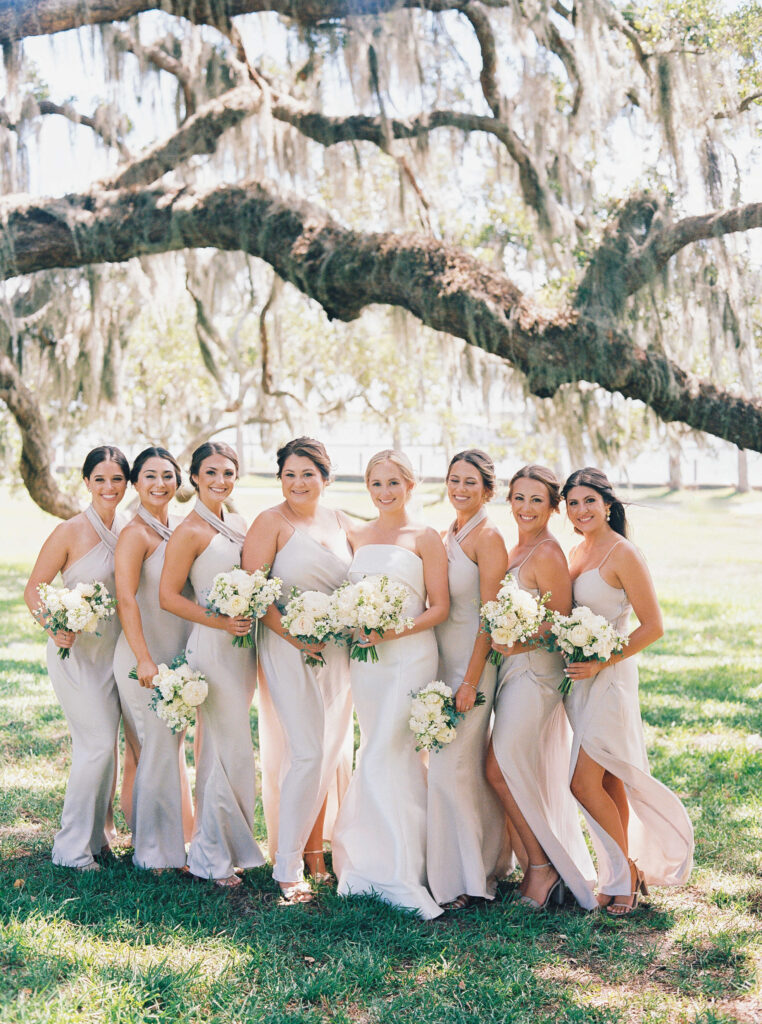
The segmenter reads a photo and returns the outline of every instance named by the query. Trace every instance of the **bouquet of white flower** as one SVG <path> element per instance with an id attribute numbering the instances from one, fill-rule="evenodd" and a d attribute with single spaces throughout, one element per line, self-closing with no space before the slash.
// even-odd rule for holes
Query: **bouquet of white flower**
<path id="1" fill-rule="evenodd" d="M 550 629 L 545 638 L 545 643 L 549 650 L 560 651 L 564 656 L 567 663 L 594 660 L 606 662 L 613 653 L 619 653 L 629 641 L 628 637 L 617 632 L 611 623 L 604 617 L 595 613 L 588 606 L 581 605 L 573 609 L 571 615 L 565 616 L 557 612 L 552 612 Z M 573 681 L 565 675 L 558 689 L 565 695 L 571 693 Z"/>
<path id="2" fill-rule="evenodd" d="M 455 738 L 457 721 L 466 714 L 457 711 L 451 687 L 440 681 L 435 681 L 428 684 L 416 693 L 412 693 L 409 727 L 416 737 L 416 750 L 437 750 L 450 743 Z M 474 706 L 484 705 L 486 699 L 483 692 L 477 691 Z"/>
<path id="3" fill-rule="evenodd" d="M 496 599 L 482 605 L 480 611 L 482 629 L 492 637 L 493 641 L 501 645 L 510 647 L 517 643 L 525 642 L 535 634 L 547 616 L 545 605 L 550 595 L 546 594 L 539 598 L 521 588 L 515 578 L 511 574 L 507 574 L 502 581 Z M 493 650 L 488 658 L 493 665 L 500 665 L 504 657 L 498 652 Z"/>
<path id="4" fill-rule="evenodd" d="M 152 680 L 154 687 L 151 699 L 151 706 L 159 718 L 163 720 L 173 733 L 185 729 L 193 723 L 196 708 L 203 703 L 208 693 L 208 685 L 202 672 L 192 670 L 187 663 L 185 653 L 174 658 L 169 667 L 164 663 L 159 664 L 157 674 Z M 129 676 L 134 679 L 138 679 L 136 667 L 130 671 Z"/>
<path id="5" fill-rule="evenodd" d="M 391 628 L 398 634 L 414 625 L 414 619 L 403 616 L 405 605 L 411 595 L 408 589 L 402 582 L 389 579 L 387 575 L 369 575 L 355 584 L 345 583 L 332 594 L 332 618 L 334 630 L 359 629 L 368 637 L 374 631 L 381 633 Z M 354 640 L 351 647 L 350 657 L 356 660 L 378 662 L 378 654 L 374 645 L 364 645 Z"/>
<path id="6" fill-rule="evenodd" d="M 282 627 L 292 636 L 304 644 L 314 644 L 333 640 L 339 643 L 345 642 L 345 637 L 334 624 L 332 612 L 333 606 L 332 595 L 318 591 L 310 590 L 300 592 L 293 586 L 281 620 Z M 322 654 L 312 655 L 305 652 L 304 657 L 307 665 L 317 667 L 325 664 Z"/>
<path id="7" fill-rule="evenodd" d="M 280 596 L 282 585 L 281 578 L 267 576 L 268 565 L 263 568 L 250 573 L 237 566 L 227 572 L 217 574 L 214 578 L 207 599 L 208 614 L 220 614 L 233 617 L 238 616 L 248 617 L 257 619 L 264 615 L 270 605 Z M 243 636 L 235 636 L 232 641 L 234 646 L 253 647 L 254 642 L 250 633 Z"/>
<path id="8" fill-rule="evenodd" d="M 89 583 L 81 582 L 73 588 L 57 587 L 42 582 L 38 587 L 41 602 L 38 610 L 43 618 L 45 628 L 52 631 L 63 631 L 96 633 L 99 622 L 112 616 L 116 608 L 116 601 L 111 595 L 103 582 L 95 580 Z M 60 658 L 70 657 L 70 648 L 58 648 L 57 652 Z"/>

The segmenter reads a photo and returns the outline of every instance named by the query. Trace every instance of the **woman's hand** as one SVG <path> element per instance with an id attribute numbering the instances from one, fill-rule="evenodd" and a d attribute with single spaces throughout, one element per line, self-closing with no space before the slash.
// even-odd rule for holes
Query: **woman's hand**
<path id="1" fill-rule="evenodd" d="M 307 643 L 299 640 L 285 633 L 283 637 L 303 654 L 310 657 L 317 658 L 326 647 L 326 642 Z"/>
<path id="2" fill-rule="evenodd" d="M 158 668 L 150 657 L 138 661 L 136 668 L 139 683 L 142 687 L 154 689 L 153 679 L 158 673 Z"/>
<path id="3" fill-rule="evenodd" d="M 76 633 L 71 631 L 63 630 L 54 631 L 48 630 L 48 634 L 53 640 L 55 644 L 58 648 L 67 649 L 71 648 L 76 638 Z"/>
<path id="4" fill-rule="evenodd" d="M 227 632 L 235 637 L 241 637 L 245 636 L 250 632 L 253 620 L 249 617 L 239 616 L 216 615 L 214 620 L 216 627 Z"/>
<path id="5" fill-rule="evenodd" d="M 585 679 L 592 678 L 596 675 L 604 668 L 611 664 L 611 661 L 603 662 L 595 660 L 574 662 L 567 664 L 565 670 L 567 677 L 576 682 Z"/>
<path id="6" fill-rule="evenodd" d="M 359 635 L 355 637 L 354 642 L 363 647 L 376 646 L 384 641 L 386 637 L 386 632 L 390 632 L 394 635 L 396 635 L 393 630 L 380 632 L 373 630 L 370 634 L 366 634 L 364 631 L 360 631 Z"/>
<path id="7" fill-rule="evenodd" d="M 457 691 L 455 698 L 456 711 L 461 712 L 466 712 L 470 710 L 474 707 L 477 691 L 476 687 L 469 683 L 463 681 Z"/>
<path id="8" fill-rule="evenodd" d="M 493 650 L 505 657 L 509 657 L 515 653 L 515 648 L 512 646 L 502 645 L 495 642 L 492 642 L 491 646 Z"/>

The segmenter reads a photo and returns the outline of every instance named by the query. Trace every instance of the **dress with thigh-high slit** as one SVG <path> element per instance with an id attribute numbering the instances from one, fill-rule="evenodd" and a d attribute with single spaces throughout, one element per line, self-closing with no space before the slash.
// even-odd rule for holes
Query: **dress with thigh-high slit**
<path id="1" fill-rule="evenodd" d="M 493 899 L 497 880 L 510 872 L 513 862 L 503 807 L 485 777 L 485 761 L 497 676 L 497 668 L 487 660 L 477 688 L 485 695 L 485 703 L 470 710 L 459 720 L 455 739 L 449 744 L 429 754 L 427 816 L 427 868 L 428 884 L 435 899 L 442 905 L 463 894 L 479 898 Z M 438 679 L 447 684 L 455 695 L 463 681 L 480 627 L 480 585 L 478 567 L 460 546 L 467 535 L 487 517 L 482 509 L 457 533 L 454 523 L 445 536 L 450 597 L 450 612 L 447 620 L 435 628 L 439 654 Z"/>
<path id="2" fill-rule="evenodd" d="M 693 829 L 685 809 L 676 794 L 650 775 L 638 698 L 638 670 L 633 656 L 601 669 L 593 678 L 577 681 L 565 703 L 574 734 L 569 778 L 573 775 L 580 749 L 624 784 L 630 810 L 628 833 L 629 854 L 643 873 L 646 883 L 656 885 L 680 885 L 688 879 L 692 867 L 693 847 Z M 627 633 L 631 608 L 626 592 L 605 582 L 600 573 L 600 568 L 613 550 L 615 543 L 598 566 L 579 574 L 573 585 L 575 606 L 584 605 L 608 619 L 620 633 Z M 591 816 L 585 812 L 598 862 L 599 891 L 609 895 L 629 893 L 631 885 L 630 869 L 621 849 Z"/>
<path id="3" fill-rule="evenodd" d="M 254 753 L 249 720 L 249 712 L 256 684 L 256 658 L 252 648 L 234 646 L 232 634 L 197 622 L 192 627 L 186 650 L 188 665 L 204 673 L 208 686 L 208 695 L 198 710 L 202 739 L 196 777 L 196 814 L 194 832 L 188 854 L 188 867 L 192 874 L 205 878 L 223 879 L 231 876 L 235 867 L 248 868 L 264 864 L 264 858 L 253 836 L 256 790 Z M 204 607 L 215 576 L 239 565 L 244 535 L 240 517 L 228 514 L 222 522 L 198 500 L 194 510 L 218 531 L 191 566 L 190 577 L 198 603 Z"/>
<path id="4" fill-rule="evenodd" d="M 303 879 L 303 849 L 327 795 L 331 800 L 324 827 L 324 838 L 331 839 L 334 817 L 350 779 L 353 748 L 352 703 L 349 679 L 349 656 L 347 648 L 328 643 L 323 651 L 324 667 L 308 667 L 300 651 L 272 630 L 259 625 L 258 647 L 264 679 L 260 681 L 259 704 L 259 728 L 262 763 L 262 791 L 274 879 L 285 884 Z M 272 574 L 283 581 L 281 606 L 286 604 L 292 588 L 332 593 L 346 578 L 352 556 L 345 533 L 338 522 L 333 545 L 330 549 L 288 521 L 294 532 L 273 559 Z"/>
<path id="5" fill-rule="evenodd" d="M 506 784 L 535 838 L 578 902 L 584 909 L 595 909 L 597 905 L 594 894 L 595 870 L 584 839 L 576 803 L 568 787 L 568 770 L 572 737 L 559 686 L 563 677 L 563 663 L 560 654 L 538 648 L 505 657 L 499 669 L 492 742 L 494 754 Z M 521 588 L 539 598 L 539 591 L 525 586 L 521 579 L 521 571 L 540 544 L 556 542 L 542 541 L 534 547 L 524 559 L 509 570 Z"/>
<path id="6" fill-rule="evenodd" d="M 114 649 L 121 629 L 116 613 L 100 622 L 97 633 L 78 633 L 68 658 L 58 657 L 58 648 L 51 638 L 47 644 L 47 668 L 55 693 L 63 708 L 72 738 L 72 761 L 64 802 L 60 830 L 55 837 L 52 853 L 53 862 L 58 865 L 81 868 L 90 865 L 96 855 L 115 838 L 112 803 L 117 766 L 117 744 L 120 716 L 120 706 L 113 670 Z M 83 512 L 99 537 L 97 544 L 62 572 L 64 587 L 72 588 L 81 582 L 101 581 L 115 597 L 114 552 L 122 521 L 116 517 L 112 529 L 108 529 L 91 505 Z"/>
<path id="7" fill-rule="evenodd" d="M 415 738 L 409 727 L 411 694 L 434 679 L 439 659 L 433 629 L 418 633 L 389 640 L 377 645 L 379 663 L 352 661 L 350 671 L 352 692 L 361 733 L 357 765 L 337 818 L 333 840 L 333 859 L 340 895 L 374 895 L 397 907 L 412 910 L 427 920 L 443 912 L 426 888 L 426 784 L 424 763 L 415 749 Z M 354 583 L 368 575 L 383 574 L 406 585 L 411 593 L 404 614 L 415 617 L 425 609 L 423 562 L 414 552 L 393 544 L 371 544 L 357 549 L 347 577 Z"/>
<path id="8" fill-rule="evenodd" d="M 134 846 L 133 862 L 138 868 L 153 869 L 184 866 L 186 859 L 185 842 L 191 839 L 193 823 L 192 805 L 184 749 L 184 730 L 174 734 L 151 707 L 153 689 L 142 686 L 128 674 L 136 665 L 136 658 L 123 631 L 117 643 L 114 658 L 114 671 L 127 734 L 131 737 L 138 757 L 129 822 Z M 143 562 L 135 598 L 140 614 L 142 630 L 150 656 L 156 664 L 170 664 L 174 658 L 184 652 L 191 626 L 189 622 L 161 608 L 159 602 L 159 585 L 168 539 L 178 521 L 172 516 L 167 527 L 141 505 L 137 514 L 162 538 L 157 547 Z M 191 585 L 187 583 L 183 595 L 192 599 Z"/>

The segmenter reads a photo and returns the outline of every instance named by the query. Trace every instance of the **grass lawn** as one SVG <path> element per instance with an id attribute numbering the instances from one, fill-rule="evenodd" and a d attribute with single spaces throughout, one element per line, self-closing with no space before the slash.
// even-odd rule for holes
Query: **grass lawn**
<path id="1" fill-rule="evenodd" d="M 470 1022 L 631 1022 L 704 1024 L 762 1021 L 762 606 L 759 496 L 638 494 L 631 512 L 637 542 L 649 558 L 665 613 L 666 636 L 641 657 L 641 700 L 652 771 L 683 798 L 696 830 L 696 866 L 690 885 L 680 890 L 658 890 L 632 920 L 616 921 L 570 908 L 533 915 L 512 904 L 513 882 L 504 882 L 495 903 L 428 924 L 368 899 L 343 901 L 325 887 L 314 905 L 282 908 L 268 868 L 249 873 L 242 888 L 226 894 L 171 874 L 158 877 L 134 871 L 126 846 L 98 873 L 83 874 L 53 867 L 48 857 L 60 814 L 68 768 L 69 744 L 65 720 L 46 677 L 42 637 L 20 601 L 25 575 L 52 521 L 21 498 L 0 494 L 4 536 L 12 538 L 0 575 L 0 1022 L 259 1022 L 263 1024 L 337 1022 L 463 1024 Z M 249 484 L 238 497 L 246 517 L 276 500 L 276 491 Z M 362 488 L 336 484 L 330 493 L 336 505 L 367 512 Z M 425 513 L 436 526 L 448 522 L 447 508 L 433 504 Z M 493 515 L 510 537 L 508 510 L 496 505 Z M 559 536 L 566 547 L 573 542 L 570 528 L 559 521 Z M 437 498 L 432 486 L 423 501 Z"/>

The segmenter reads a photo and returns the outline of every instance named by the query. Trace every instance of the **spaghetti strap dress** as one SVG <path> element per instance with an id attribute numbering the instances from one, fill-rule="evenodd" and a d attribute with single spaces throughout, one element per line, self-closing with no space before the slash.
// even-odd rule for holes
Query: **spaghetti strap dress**
<path id="1" fill-rule="evenodd" d="M 260 625 L 258 629 L 258 651 L 265 681 L 260 675 L 259 708 L 259 729 L 262 764 L 262 792 L 274 880 L 285 883 L 303 880 L 303 849 L 327 794 L 331 793 L 332 815 L 327 815 L 325 834 L 330 840 L 333 820 L 350 778 L 353 748 L 352 700 L 349 679 L 349 656 L 347 648 L 328 643 L 323 651 L 324 667 L 308 667 L 300 651 L 273 631 Z M 311 590 L 329 594 L 345 581 L 352 556 L 345 533 L 338 522 L 333 545 L 330 549 L 287 520 L 294 532 L 273 559 L 272 574 L 283 581 L 281 604 L 284 608 L 293 586 L 300 592 Z"/>
<path id="2" fill-rule="evenodd" d="M 494 897 L 497 880 L 510 872 L 513 862 L 503 807 L 485 777 L 485 761 L 497 676 L 497 668 L 487 660 L 477 688 L 486 695 L 485 705 L 472 707 L 458 723 L 456 737 L 451 743 L 429 754 L 427 814 L 427 872 L 429 888 L 439 905 L 454 901 L 460 894 L 489 899 Z M 435 627 L 439 658 L 437 678 L 448 685 L 455 695 L 462 683 L 480 627 L 480 586 L 478 565 L 463 551 L 462 542 L 487 516 L 482 508 L 458 533 L 453 523 L 444 538 L 447 553 L 450 611 L 447 621 Z"/>
<path id="3" fill-rule="evenodd" d="M 628 843 L 630 858 L 635 861 L 650 885 L 679 885 L 686 882 L 691 872 L 694 842 L 692 825 L 679 797 L 650 774 L 638 699 L 638 672 L 634 656 L 603 669 L 591 678 L 576 682 L 565 703 L 574 734 L 569 777 L 573 775 L 580 749 L 624 784 L 630 809 Z M 631 607 L 626 592 L 605 582 L 599 570 L 619 542 L 609 550 L 599 566 L 579 574 L 573 585 L 574 603 L 588 607 L 609 620 L 619 632 L 627 633 Z M 599 892 L 612 895 L 630 893 L 631 879 L 628 863 L 618 845 L 583 809 L 590 831 L 598 863 Z"/>
<path id="4" fill-rule="evenodd" d="M 142 869 L 179 868 L 186 864 L 185 842 L 191 839 L 193 824 L 193 814 L 184 747 L 184 731 L 173 734 L 151 707 L 152 691 L 128 675 L 136 665 L 136 658 L 123 631 L 117 642 L 114 658 L 114 671 L 126 729 L 133 739 L 138 757 L 130 819 L 134 847 L 133 864 Z M 151 657 L 156 664 L 170 664 L 175 657 L 184 652 L 191 626 L 189 622 L 161 608 L 159 602 L 159 585 L 168 540 L 179 519 L 171 517 L 168 527 L 140 505 L 138 514 L 161 538 L 159 546 L 144 560 L 135 597 L 139 609 L 143 634 Z M 192 600 L 191 587 L 188 583 L 182 594 Z"/>
<path id="5" fill-rule="evenodd" d="M 594 893 L 595 870 L 584 839 L 576 802 L 568 787 L 568 764 L 571 753 L 572 735 L 559 688 L 563 675 L 563 664 L 560 654 L 538 649 L 505 657 L 499 669 L 492 739 L 493 750 L 505 782 L 529 827 L 551 862 L 581 907 L 590 910 L 598 908 Z M 540 545 L 555 542 L 547 539 L 536 545 L 523 560 L 509 569 L 521 588 L 539 598 L 539 591 L 522 584 L 521 571 Z"/>
<path id="6" fill-rule="evenodd" d="M 60 829 L 54 839 L 52 858 L 54 864 L 82 869 L 93 863 L 93 858 L 115 838 L 112 803 L 117 771 L 117 746 L 120 715 L 120 706 L 113 670 L 114 651 L 121 628 L 118 618 L 115 614 L 99 623 L 98 633 L 78 633 L 68 658 L 62 659 L 52 638 L 47 643 L 47 666 L 52 685 L 66 717 L 72 740 L 71 768 L 65 795 Z M 90 505 L 84 513 L 99 539 L 95 546 L 62 572 L 64 587 L 72 588 L 81 582 L 101 581 L 115 597 L 114 552 L 122 520 L 115 518 L 112 530 L 108 529 Z"/>
<path id="7" fill-rule="evenodd" d="M 188 866 L 191 873 L 202 878 L 222 879 L 231 876 L 235 867 L 244 869 L 263 865 L 264 858 L 252 834 L 256 796 L 255 763 L 249 719 L 249 711 L 256 685 L 256 659 L 253 649 L 234 646 L 229 633 L 204 624 L 193 623 L 186 650 L 188 664 L 205 675 L 209 693 L 197 710 L 202 733 L 196 780 L 196 815 L 193 835 L 188 854 Z M 229 514 L 221 521 L 198 500 L 194 510 L 218 532 L 191 566 L 190 578 L 198 603 L 204 607 L 215 576 L 239 565 L 244 537 L 242 518 Z"/>
<path id="8" fill-rule="evenodd" d="M 356 768 L 338 815 L 333 838 L 333 861 L 341 896 L 372 895 L 394 906 L 416 912 L 424 919 L 432 919 L 443 912 L 426 887 L 426 782 L 424 762 L 415 749 L 415 738 L 409 728 L 411 694 L 434 679 L 439 659 L 433 629 L 386 641 L 377 646 L 379 663 L 351 661 L 350 672 L 352 691 L 361 734 Z M 416 553 L 394 544 L 370 544 L 357 549 L 347 577 L 354 583 L 368 575 L 384 574 L 407 585 L 410 594 L 403 614 L 415 617 L 425 608 L 423 563 Z"/>

